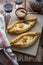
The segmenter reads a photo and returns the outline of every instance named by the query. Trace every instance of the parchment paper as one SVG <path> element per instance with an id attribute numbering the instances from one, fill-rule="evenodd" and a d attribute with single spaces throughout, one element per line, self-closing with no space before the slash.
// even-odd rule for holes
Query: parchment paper
<path id="1" fill-rule="evenodd" d="M 27 48 L 25 48 L 19 49 L 14 47 L 13 49 L 14 51 L 22 53 L 31 55 L 36 56 L 37 55 L 38 45 L 39 47 L 39 43 L 40 37 L 35 44 Z M 31 17 L 35 17 L 35 15 L 38 19 L 38 22 L 36 24 L 30 31 L 33 31 L 31 32 L 36 31 L 40 31 L 41 32 L 43 24 L 43 15 L 38 14 L 34 15 L 36 14 L 29 14 L 25 17 L 29 17 L 27 18 Z M 17 16 L 15 14 L 15 10 L 13 10 L 11 16 L 11 18 L 8 25 L 11 25 L 14 21 L 15 23 L 17 19 L 18 20 Z M 19 35 L 12 35 L 7 32 L 6 31 L 7 36 L 9 40 L 9 41 L 18 36 Z M 29 32 L 29 31 L 28 30 L 28 32 Z"/>

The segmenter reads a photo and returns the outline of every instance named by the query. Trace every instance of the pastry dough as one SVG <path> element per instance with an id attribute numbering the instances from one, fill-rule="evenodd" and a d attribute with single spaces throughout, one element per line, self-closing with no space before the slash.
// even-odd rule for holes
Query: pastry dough
<path id="1" fill-rule="evenodd" d="M 34 26 L 37 21 L 37 18 L 35 17 L 33 18 L 27 18 L 23 20 L 19 20 L 16 22 L 7 27 L 8 32 L 13 34 L 17 34 L 25 32 L 29 30 Z"/>
<path id="2" fill-rule="evenodd" d="M 27 47 L 33 45 L 37 40 L 41 33 L 39 32 L 28 32 L 23 34 L 22 34 L 15 38 L 16 39 L 11 40 L 10 44 L 12 45 L 10 46 L 19 47 L 17 48 Z"/>

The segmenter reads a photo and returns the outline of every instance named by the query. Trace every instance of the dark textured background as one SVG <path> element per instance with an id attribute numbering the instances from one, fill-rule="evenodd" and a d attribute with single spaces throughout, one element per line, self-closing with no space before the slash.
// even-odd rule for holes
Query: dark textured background
<path id="1" fill-rule="evenodd" d="M 42 60 L 43 51 L 42 53 L 43 50 L 40 46 L 38 52 L 38 53 L 36 57 L 31 56 L 23 54 L 19 54 L 21 53 L 14 52 L 17 56 L 18 61 L 22 61 L 22 62 L 26 61 L 31 62 L 41 62 Z M 0 51 L 0 62 L 6 63 L 3 65 L 8 65 L 9 62 L 7 57 L 5 56 L 3 51 Z M 26 0 L 26 4 L 25 1 L 25 0 L 24 1 L 24 2 L 26 6 L 25 6 L 28 11 L 30 11 L 31 10 L 29 2 L 29 0 Z M 5 4 L 6 2 L 6 0 L 0 0 L 0 4 Z M 7 1 L 9 2 L 13 1 L 12 2 L 14 5 L 14 0 L 9 0 Z M 39 60 L 39 58 L 40 58 L 40 59 Z"/>

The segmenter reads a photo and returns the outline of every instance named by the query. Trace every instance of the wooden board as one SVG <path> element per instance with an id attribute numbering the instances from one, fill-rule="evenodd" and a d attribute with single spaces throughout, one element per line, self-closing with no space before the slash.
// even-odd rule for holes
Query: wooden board
<path id="1" fill-rule="evenodd" d="M 18 49 L 14 47 L 13 50 L 18 52 L 31 55 L 36 56 L 39 44 L 39 38 L 38 40 L 33 46 L 26 48 L 22 49 Z M 32 17 L 37 16 L 38 18 L 38 22 L 36 24 L 30 31 L 40 31 L 40 33 L 43 25 L 43 15 L 35 14 L 37 15 L 29 14 L 25 17 Z M 11 23 L 16 22 L 16 20 L 18 20 L 17 16 L 15 15 L 15 11 L 14 9 L 11 15 L 11 18 L 8 25 L 13 24 Z M 12 35 L 6 32 L 7 36 L 9 40 L 9 41 L 16 37 L 18 35 Z"/>

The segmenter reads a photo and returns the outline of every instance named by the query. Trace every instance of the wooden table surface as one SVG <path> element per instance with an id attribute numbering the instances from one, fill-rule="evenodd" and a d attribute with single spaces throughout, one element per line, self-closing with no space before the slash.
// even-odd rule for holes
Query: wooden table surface
<path id="1" fill-rule="evenodd" d="M 42 50 L 43 50 L 39 45 L 39 48 L 37 56 L 35 57 L 28 55 L 23 54 L 15 52 L 14 53 L 16 54 L 17 58 L 18 61 L 22 61 L 23 63 L 23 61 L 36 62 L 41 62 L 42 58 Z M 30 9 L 29 0 L 26 0 L 26 4 L 25 2 L 26 6 L 25 6 L 28 11 Z M 0 0 L 0 4 L 6 3 L 6 0 Z M 14 2 L 14 0 L 10 0 L 13 2 Z M 9 0 L 8 0 L 9 2 L 11 1 Z M 28 6 L 29 6 L 29 7 L 28 8 Z"/>

